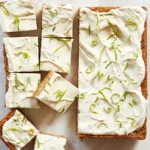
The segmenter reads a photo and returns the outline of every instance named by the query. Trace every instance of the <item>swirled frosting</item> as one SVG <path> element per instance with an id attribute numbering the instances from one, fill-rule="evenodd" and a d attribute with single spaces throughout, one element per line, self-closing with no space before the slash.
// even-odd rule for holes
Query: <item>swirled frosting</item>
<path id="1" fill-rule="evenodd" d="M 145 65 L 142 57 L 141 40 L 144 29 L 144 25 L 146 18 L 146 11 L 141 7 L 121 7 L 123 8 L 113 9 L 108 12 L 104 12 L 102 13 L 90 10 L 89 8 L 80 8 L 80 39 L 79 44 L 80 48 L 79 57 L 79 87 L 80 93 L 78 105 L 78 133 L 84 134 L 103 135 L 126 135 L 139 129 L 142 127 L 145 120 L 147 100 L 143 97 L 140 86 L 145 76 Z"/>

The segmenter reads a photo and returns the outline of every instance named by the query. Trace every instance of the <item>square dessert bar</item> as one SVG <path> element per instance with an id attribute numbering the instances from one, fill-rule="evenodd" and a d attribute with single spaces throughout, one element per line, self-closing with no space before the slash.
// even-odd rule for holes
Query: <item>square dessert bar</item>
<path id="1" fill-rule="evenodd" d="M 37 26 L 36 19 L 35 9 L 34 0 L 4 0 L 0 1 L 0 20 L 3 33 L 4 32 L 17 32 L 24 31 L 37 30 Z"/>
<path id="2" fill-rule="evenodd" d="M 51 135 L 47 134 L 39 133 L 36 138 L 35 144 L 34 146 L 34 150 L 65 150 L 65 146 L 66 146 L 67 139 L 63 137 Z"/>
<path id="3" fill-rule="evenodd" d="M 35 92 L 34 95 L 35 98 L 39 99 L 39 100 L 55 110 L 61 113 L 64 113 L 75 100 L 79 93 L 78 89 L 73 85 L 69 82 L 63 78 L 58 74 L 53 72 L 54 71 L 50 71 L 43 81 L 39 86 Z"/>
<path id="4" fill-rule="evenodd" d="M 72 33 L 73 31 L 73 18 L 72 5 L 70 4 L 66 5 L 48 4 L 44 3 L 46 4 L 43 4 L 42 21 L 42 36 L 45 37 L 53 36 L 56 37 L 73 37 Z"/>
<path id="5" fill-rule="evenodd" d="M 40 70 L 44 71 L 48 71 L 52 70 L 57 72 L 68 73 L 70 72 L 71 56 L 72 49 L 72 45 L 73 39 L 69 39 L 55 38 L 42 38 L 41 54 L 40 59 Z"/>
<path id="6" fill-rule="evenodd" d="M 41 78 L 40 74 L 26 73 L 11 73 L 7 76 L 6 83 L 6 93 L 5 97 L 6 107 L 11 108 L 39 108 L 39 101 L 37 99 L 33 98 L 33 94 L 37 88 L 39 83 L 40 83 L 40 78 Z"/>
<path id="7" fill-rule="evenodd" d="M 34 138 L 38 133 L 39 132 L 35 127 L 21 112 L 17 110 L 14 110 L 8 114 L 4 119 L 0 121 L 0 139 L 2 139 L 5 144 L 11 149 L 9 150 L 20 150 Z"/>
<path id="8" fill-rule="evenodd" d="M 4 47 L 4 51 L 5 69 L 6 73 L 9 72 L 30 72 L 39 71 L 39 58 L 38 53 L 39 55 L 38 48 L 38 37 L 12 37 L 8 38 L 3 38 Z"/>

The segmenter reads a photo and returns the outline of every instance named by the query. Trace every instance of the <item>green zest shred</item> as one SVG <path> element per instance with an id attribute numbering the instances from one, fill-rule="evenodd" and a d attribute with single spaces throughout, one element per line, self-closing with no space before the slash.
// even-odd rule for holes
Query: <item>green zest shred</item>
<path id="1" fill-rule="evenodd" d="M 42 66 L 44 63 L 44 61 L 40 61 L 40 63 L 38 65 Z"/>
<path id="2" fill-rule="evenodd" d="M 118 34 L 114 27 L 114 26 L 107 18 L 107 21 L 114 34 L 118 37 Z"/>
<path id="3" fill-rule="evenodd" d="M 112 34 L 106 39 L 108 40 L 116 35 L 117 34 Z"/>
<path id="4" fill-rule="evenodd" d="M 15 88 L 18 90 L 23 90 L 25 88 L 25 84 L 20 81 L 19 80 L 17 74 L 15 76 Z M 20 89 L 19 87 L 21 87 L 19 86 L 24 87 Z"/>
<path id="5" fill-rule="evenodd" d="M 136 53 L 132 54 L 134 55 L 135 61 L 138 57 L 138 54 Z"/>
<path id="6" fill-rule="evenodd" d="M 56 95 L 56 99 L 59 101 L 62 99 L 65 94 L 66 94 L 67 90 L 64 91 L 58 90 L 53 94 Z"/>
<path id="7" fill-rule="evenodd" d="M 16 16 L 14 19 L 14 23 L 17 28 L 18 31 L 20 31 L 20 21 L 18 17 Z"/>
<path id="8" fill-rule="evenodd" d="M 98 70 L 97 75 L 97 77 L 100 79 L 104 77 L 104 74 L 99 72 Z"/>
<path id="9" fill-rule="evenodd" d="M 112 43 L 112 48 L 114 51 L 115 57 L 115 61 L 117 61 L 118 60 L 117 49 L 115 45 L 115 42 Z M 119 49 L 119 51 L 120 51 L 120 50 Z"/>
<path id="10" fill-rule="evenodd" d="M 120 54 L 121 52 L 121 51 L 117 46 L 116 49 Z"/>
<path id="11" fill-rule="evenodd" d="M 107 129 L 108 127 L 105 123 L 101 123 L 96 127 L 98 128 L 102 126 L 105 126 Z"/>
<path id="12" fill-rule="evenodd" d="M 79 99 L 84 99 L 85 95 L 85 93 L 81 93 L 79 96 Z"/>
<path id="13" fill-rule="evenodd" d="M 37 47 L 38 47 L 38 44 L 36 43 L 33 44 Z"/>
<path id="14" fill-rule="evenodd" d="M 21 66 L 17 67 L 20 69 L 23 67 Z"/>
<path id="15" fill-rule="evenodd" d="M 120 112 L 120 105 L 118 105 L 117 108 L 117 112 Z"/>
<path id="16" fill-rule="evenodd" d="M 38 139 L 37 140 L 37 146 L 39 149 L 41 144 Z"/>
<path id="17" fill-rule="evenodd" d="M 119 97 L 120 99 L 120 94 L 116 93 L 114 93 L 111 98 L 113 104 L 115 104 L 115 105 L 119 103 L 120 101 Z M 114 98 L 117 97 L 118 99 L 118 101 L 115 101 Z"/>
<path id="18" fill-rule="evenodd" d="M 122 128 L 122 122 L 118 120 L 118 115 L 115 119 L 115 122 L 119 123 L 119 128 Z"/>
<path id="19" fill-rule="evenodd" d="M 10 12 L 8 10 L 4 5 L 5 4 L 0 4 L 0 8 L 1 6 L 4 12 L 7 16 L 10 16 Z"/>
<path id="20" fill-rule="evenodd" d="M 22 134 L 21 130 L 14 128 L 9 128 L 8 131 L 19 132 L 21 134 Z"/>
<path id="21" fill-rule="evenodd" d="M 99 23 L 99 15 L 97 11 L 96 18 L 96 25 L 98 30 L 100 30 Z"/>
<path id="22" fill-rule="evenodd" d="M 23 55 L 24 59 L 30 58 L 30 55 L 28 53 L 24 52 L 20 52 L 13 55 L 18 56 Z"/>
<path id="23" fill-rule="evenodd" d="M 112 111 L 112 109 L 110 108 L 105 109 L 107 108 L 102 109 L 108 114 L 110 114 Z"/>
<path id="24" fill-rule="evenodd" d="M 128 63 L 127 63 L 124 69 L 125 76 L 132 82 L 129 83 L 134 84 L 138 84 L 134 82 L 134 79 L 130 78 L 128 74 L 127 75 L 126 71 L 128 67 Z"/>
<path id="25" fill-rule="evenodd" d="M 127 119 L 132 121 L 131 124 L 131 125 L 133 128 L 136 121 L 134 118 L 128 117 L 127 118 Z"/>
<path id="26" fill-rule="evenodd" d="M 96 114 L 98 114 L 98 112 L 94 111 L 94 109 L 96 106 L 96 104 L 94 103 L 90 105 L 90 112 Z"/>
<path id="27" fill-rule="evenodd" d="M 45 92 L 48 94 L 50 94 L 45 88 L 44 91 Z"/>
<path id="28" fill-rule="evenodd" d="M 90 65 L 86 70 L 85 72 L 88 74 L 90 74 L 92 71 L 92 67 Z"/>
<path id="29" fill-rule="evenodd" d="M 94 46 L 94 47 L 98 45 L 99 44 L 98 40 L 94 39 L 96 40 L 92 40 L 92 46 Z"/>
<path id="30" fill-rule="evenodd" d="M 64 107 L 61 112 L 63 114 L 66 110 Z"/>
<path id="31" fill-rule="evenodd" d="M 109 66 L 109 64 L 110 66 L 113 62 L 112 61 L 108 63 L 105 68 L 106 70 Z"/>
<path id="32" fill-rule="evenodd" d="M 53 12 L 49 10 L 49 14 L 50 13 L 52 17 L 56 17 L 58 14 L 57 10 L 56 10 Z"/>
<path id="33" fill-rule="evenodd" d="M 126 90 L 123 95 L 123 98 L 119 100 L 121 101 L 125 101 L 128 94 L 129 94 Z"/>
<path id="34" fill-rule="evenodd" d="M 89 23 L 88 30 L 88 34 L 91 35 L 91 27 Z"/>
<path id="35" fill-rule="evenodd" d="M 112 16 L 114 14 L 100 14 L 100 16 Z"/>
<path id="36" fill-rule="evenodd" d="M 109 74 L 106 81 L 107 83 L 111 81 L 113 85 L 114 82 L 114 79 L 110 77 L 110 76 Z"/>
<path id="37" fill-rule="evenodd" d="M 138 29 L 138 24 L 132 19 L 134 18 L 128 18 L 127 20 L 127 24 L 128 24 L 130 29 L 134 31 Z"/>
<path id="38" fill-rule="evenodd" d="M 14 143 L 18 145 L 21 144 L 21 141 L 19 142 Z"/>
<path id="39" fill-rule="evenodd" d="M 34 134 L 34 129 L 30 129 L 28 132 L 29 136 L 33 136 Z"/>
<path id="40" fill-rule="evenodd" d="M 101 94 L 104 100 L 107 101 L 108 101 L 106 97 L 102 91 L 100 90 L 99 89 L 99 94 Z"/>
<path id="41" fill-rule="evenodd" d="M 137 103 L 133 98 L 132 103 L 128 103 L 131 107 L 135 106 Z"/>
<path id="42" fill-rule="evenodd" d="M 47 83 L 50 88 L 51 86 L 51 84 L 49 82 Z"/>
<path id="43" fill-rule="evenodd" d="M 31 80 L 29 76 L 27 79 L 27 84 L 26 85 L 20 82 L 18 79 L 17 74 L 15 77 L 15 87 L 16 89 L 21 91 L 25 91 L 25 90 L 29 84 L 32 86 L 31 84 Z M 22 88 L 18 88 L 21 86 L 22 86 Z"/>
<path id="44" fill-rule="evenodd" d="M 112 91 L 112 89 L 108 87 L 104 87 L 106 88 L 101 89 L 101 91 L 107 90 Z"/>
<path id="45" fill-rule="evenodd" d="M 57 52 L 62 48 L 64 47 L 64 45 L 59 47 L 53 52 L 55 54 Z"/>
<path id="46" fill-rule="evenodd" d="M 22 121 L 25 125 L 27 121 L 28 121 L 26 117 L 23 117 Z"/>
<path id="47" fill-rule="evenodd" d="M 56 27 L 55 25 L 52 29 L 52 31 L 55 31 Z"/>
<path id="48" fill-rule="evenodd" d="M 100 55 L 99 60 L 101 60 L 102 55 L 106 48 L 106 46 L 104 46 L 101 51 Z"/>

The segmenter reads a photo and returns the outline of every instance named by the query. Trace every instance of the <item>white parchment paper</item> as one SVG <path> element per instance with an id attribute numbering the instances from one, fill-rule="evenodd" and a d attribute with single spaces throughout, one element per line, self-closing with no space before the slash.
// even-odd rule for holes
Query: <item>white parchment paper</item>
<path id="1" fill-rule="evenodd" d="M 62 115 L 54 111 L 50 108 L 43 104 L 41 104 L 41 109 L 37 110 L 23 110 L 23 111 L 39 130 L 43 132 L 53 134 L 66 136 L 68 140 L 66 150 L 150 150 L 150 105 L 148 102 L 148 111 L 147 116 L 148 114 L 147 125 L 147 136 L 146 140 L 142 141 L 131 140 L 115 139 L 87 139 L 81 140 L 77 138 L 76 131 L 76 111 L 77 102 L 74 102 L 67 112 Z M 65 4 L 69 3 L 73 4 L 74 8 L 74 39 L 72 55 L 72 64 L 71 73 L 64 77 L 72 83 L 77 86 L 77 80 L 78 58 L 78 26 L 77 11 L 79 7 L 84 6 L 138 6 L 140 5 L 145 6 L 150 10 L 150 0 L 46 0 L 52 3 Z M 3 58 L 2 37 L 5 36 L 40 36 L 40 30 L 35 32 L 27 32 L 7 35 L 2 33 L 0 28 L 0 120 L 11 110 L 4 108 L 5 84 L 5 78 Z M 41 15 L 39 12 L 42 4 L 42 0 L 35 0 L 37 9 L 38 27 L 41 28 L 40 22 L 41 20 Z M 34 141 L 30 142 L 23 150 L 33 150 Z M 8 148 L 4 145 L 2 141 L 0 141 L 0 150 L 8 150 Z M 149 24 L 148 26 L 148 40 L 150 39 Z M 149 56 L 147 56 L 149 60 L 148 64 L 149 64 L 148 70 L 149 70 L 150 66 L 150 61 Z M 148 71 L 148 73 L 148 78 L 150 74 Z M 147 18 L 150 20 L 150 17 Z"/>

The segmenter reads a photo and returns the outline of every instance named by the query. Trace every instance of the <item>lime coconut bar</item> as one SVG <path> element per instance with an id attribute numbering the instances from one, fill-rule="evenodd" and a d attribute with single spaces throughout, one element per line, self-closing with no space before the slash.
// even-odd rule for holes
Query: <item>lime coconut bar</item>
<path id="1" fill-rule="evenodd" d="M 42 21 L 42 36 L 45 37 L 53 36 L 56 37 L 73 37 L 72 33 L 73 31 L 73 16 L 72 5 L 70 4 L 65 5 L 61 5 L 45 3 L 43 4 Z"/>
<path id="2" fill-rule="evenodd" d="M 146 20 L 146 11 L 141 7 L 125 7 L 112 9 L 108 12 L 99 12 L 93 9 L 83 7 L 80 10 L 80 37 L 79 68 L 79 85 L 80 94 L 78 104 L 78 136 L 83 135 L 82 137 L 90 135 L 95 135 L 94 137 L 101 135 L 108 135 L 104 137 L 112 135 L 128 135 L 142 128 L 146 118 L 146 110 L 147 102 L 141 91 L 141 84 L 145 76 L 145 65 L 142 56 L 141 41 L 144 30 L 144 24 Z"/>
<path id="3" fill-rule="evenodd" d="M 39 133 L 36 138 L 34 149 L 35 150 L 65 150 L 65 146 L 66 146 L 67 139 L 63 137 L 51 135 Z"/>
<path id="4" fill-rule="evenodd" d="M 3 124 L 2 129 L 2 139 L 6 142 L 9 147 L 10 145 L 10 144 L 14 146 L 16 150 L 20 150 L 34 138 L 38 133 L 39 132 L 32 124 L 22 113 L 17 110 L 16 110 L 11 118 L 10 118 Z"/>
<path id="5" fill-rule="evenodd" d="M 39 108 L 39 104 L 38 100 L 32 97 L 40 82 L 40 74 L 26 73 L 10 73 L 10 74 L 7 78 L 8 88 L 8 92 L 7 90 L 5 98 L 6 106 L 6 107 L 13 108 Z"/>
<path id="6" fill-rule="evenodd" d="M 47 75 L 43 81 L 39 86 L 35 92 L 34 95 L 35 98 L 39 99 L 39 100 L 55 110 L 61 113 L 64 113 L 75 100 L 79 93 L 78 89 L 73 85 L 58 74 L 53 72 L 54 71 L 50 71 L 48 75 Z"/>
<path id="7" fill-rule="evenodd" d="M 4 53 L 6 54 L 6 58 L 8 63 L 8 70 L 6 71 L 13 72 L 28 72 L 39 71 L 39 67 L 38 48 L 38 37 L 11 37 L 9 38 L 3 38 L 4 48 Z"/>
<path id="8" fill-rule="evenodd" d="M 36 16 L 35 11 L 34 1 L 32 0 L 1 0 L 0 3 L 0 23 L 3 32 L 17 32 L 24 31 L 37 30 Z"/>
<path id="9" fill-rule="evenodd" d="M 70 72 L 71 56 L 72 49 L 72 45 L 73 39 L 69 39 L 53 38 L 42 38 L 41 56 L 40 59 L 40 70 L 47 71 L 52 70 L 57 72 L 68 73 Z"/>

